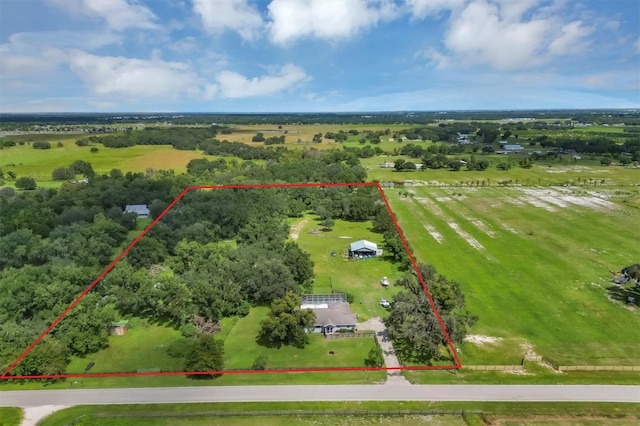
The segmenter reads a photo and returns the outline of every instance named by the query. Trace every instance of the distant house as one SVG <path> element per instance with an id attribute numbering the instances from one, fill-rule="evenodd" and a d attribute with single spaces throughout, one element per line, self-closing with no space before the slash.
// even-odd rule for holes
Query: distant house
<path id="1" fill-rule="evenodd" d="M 380 164 L 380 168 L 393 168 L 395 167 L 395 163 L 393 162 L 385 162 Z"/>
<path id="2" fill-rule="evenodd" d="M 302 302 L 301 309 L 311 309 L 315 315 L 315 321 L 313 330 L 307 330 L 310 332 L 321 333 L 325 335 L 332 334 L 340 330 L 348 330 L 355 331 L 357 324 L 357 318 L 352 312 L 349 304 L 344 293 L 335 293 L 331 294 L 316 294 L 302 295 Z"/>
<path id="3" fill-rule="evenodd" d="M 136 213 L 138 216 L 138 218 L 148 218 L 150 214 L 150 212 L 147 206 L 148 205 L 141 204 L 137 204 L 139 205 L 126 205 L 124 212 L 125 213 Z"/>
<path id="4" fill-rule="evenodd" d="M 373 257 L 381 253 L 375 243 L 365 240 L 360 240 L 350 244 L 349 251 L 349 257 L 355 257 L 362 258 Z"/>
<path id="5" fill-rule="evenodd" d="M 127 320 L 121 320 L 119 321 L 115 321 L 111 323 L 108 327 L 108 334 L 111 335 L 124 335 L 127 333 L 127 329 L 129 321 Z"/>
<path id="6" fill-rule="evenodd" d="M 503 146 L 503 149 L 509 151 L 518 151 L 523 149 L 523 147 L 521 145 L 517 144 L 507 144 Z"/>

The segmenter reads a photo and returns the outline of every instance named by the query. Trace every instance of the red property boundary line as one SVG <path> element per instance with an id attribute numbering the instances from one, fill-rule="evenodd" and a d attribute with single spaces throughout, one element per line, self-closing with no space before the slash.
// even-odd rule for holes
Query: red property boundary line
<path id="1" fill-rule="evenodd" d="M 138 235 L 102 272 L 28 347 L 1 375 L 0 379 L 48 379 L 77 378 L 151 376 L 202 375 L 227 374 L 304 373 L 313 372 L 375 371 L 414 370 L 439 370 L 460 369 L 462 365 L 452 342 L 430 293 L 428 287 L 419 271 L 418 267 L 382 187 L 379 182 L 354 182 L 350 183 L 309 183 L 275 184 L 232 185 L 190 186 L 186 188 L 163 210 L 161 214 Z M 364 187 L 369 186 L 377 188 L 388 211 L 413 267 L 437 319 L 446 340 L 448 348 L 456 363 L 449 366 L 412 366 L 390 367 L 348 367 L 262 370 L 231 370 L 196 372 L 158 372 L 136 373 L 77 373 L 50 375 L 34 375 L 12 376 L 8 375 L 59 322 L 113 269 L 116 265 L 164 216 L 173 207 L 190 191 L 204 189 L 214 190 L 221 189 L 256 189 L 279 188 L 330 187 Z"/>

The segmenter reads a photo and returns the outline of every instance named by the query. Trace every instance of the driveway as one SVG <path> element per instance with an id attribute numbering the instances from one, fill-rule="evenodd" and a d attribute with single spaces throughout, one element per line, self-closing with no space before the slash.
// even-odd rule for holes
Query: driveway
<path id="1" fill-rule="evenodd" d="M 382 351 L 386 368 L 397 368 L 401 366 L 396 355 L 389 337 L 387 329 L 383 322 L 380 318 L 377 317 L 358 324 L 358 330 L 372 330 L 376 332 L 376 339 Z M 403 377 L 401 370 L 387 370 L 387 379 L 385 383 L 387 385 L 412 385 Z"/>

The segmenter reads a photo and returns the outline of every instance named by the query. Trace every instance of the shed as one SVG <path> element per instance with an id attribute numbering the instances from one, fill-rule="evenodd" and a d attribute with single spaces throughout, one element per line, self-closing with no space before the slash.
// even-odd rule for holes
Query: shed
<path id="1" fill-rule="evenodd" d="M 125 335 L 127 332 L 128 325 L 129 321 L 127 320 L 118 320 L 120 321 L 115 321 L 111 323 L 108 327 L 108 334 L 111 335 Z"/>
<path id="2" fill-rule="evenodd" d="M 138 218 L 148 218 L 150 214 L 149 208 L 144 204 L 136 204 L 134 205 L 126 205 L 124 212 L 125 213 L 136 213 L 138 216 Z"/>
<path id="3" fill-rule="evenodd" d="M 372 242 L 365 240 L 360 240 L 350 244 L 349 251 L 349 257 L 372 257 L 378 255 L 378 249 L 376 244 Z"/>

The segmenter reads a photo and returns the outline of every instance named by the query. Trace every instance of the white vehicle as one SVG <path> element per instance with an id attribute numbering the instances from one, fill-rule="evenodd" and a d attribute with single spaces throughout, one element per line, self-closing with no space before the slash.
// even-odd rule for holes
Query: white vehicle
<path id="1" fill-rule="evenodd" d="M 389 281 L 387 277 L 386 276 L 382 278 L 381 283 L 382 286 L 385 287 L 389 286 Z"/>
<path id="2" fill-rule="evenodd" d="M 388 300 L 386 299 L 381 299 L 380 301 L 380 305 L 385 308 L 389 308 L 390 306 L 390 304 Z"/>

